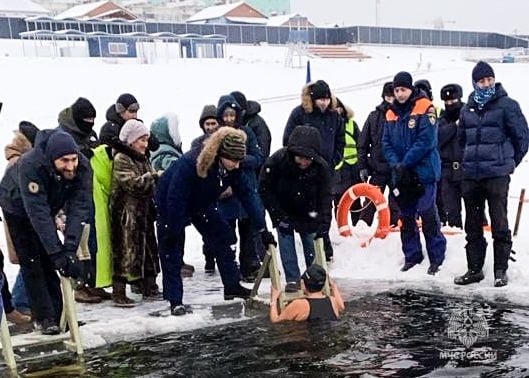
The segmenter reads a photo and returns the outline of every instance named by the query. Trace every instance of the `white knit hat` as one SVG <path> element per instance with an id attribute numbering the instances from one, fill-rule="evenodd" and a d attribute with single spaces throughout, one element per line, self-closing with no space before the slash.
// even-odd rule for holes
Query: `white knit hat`
<path id="1" fill-rule="evenodd" d="M 142 121 L 135 119 L 131 119 L 126 121 L 121 130 L 119 136 L 120 141 L 129 145 L 133 144 L 136 140 L 143 136 L 150 134 L 149 130 Z"/>

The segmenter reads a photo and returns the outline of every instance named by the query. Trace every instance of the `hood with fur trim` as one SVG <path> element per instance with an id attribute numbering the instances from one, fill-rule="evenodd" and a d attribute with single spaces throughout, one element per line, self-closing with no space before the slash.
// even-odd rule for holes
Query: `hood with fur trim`
<path id="1" fill-rule="evenodd" d="M 310 86 L 314 84 L 316 82 L 312 82 L 305 84 L 302 89 L 301 100 L 301 105 L 304 111 L 308 113 L 312 113 L 314 109 L 314 104 L 310 94 Z M 331 102 L 328 108 L 333 110 L 336 108 L 337 104 L 337 99 L 334 94 L 333 95 L 331 90 Z"/>
<path id="2" fill-rule="evenodd" d="M 179 131 L 179 119 L 177 114 L 173 113 L 168 113 L 155 120 L 151 125 L 151 133 L 154 134 L 160 143 L 161 144 L 167 144 L 176 147 L 181 148 L 182 142 L 181 137 Z"/>
<path id="3" fill-rule="evenodd" d="M 236 135 L 242 137 L 246 142 L 247 136 L 244 131 L 230 127 L 220 127 L 217 131 L 207 138 L 201 151 L 197 158 L 196 169 L 198 177 L 206 178 L 209 170 L 215 161 L 220 147 L 223 140 L 227 135 Z"/>
<path id="4" fill-rule="evenodd" d="M 8 160 L 8 164 L 11 165 L 15 163 L 24 153 L 32 149 L 31 143 L 20 131 L 15 131 L 13 139 L 10 143 L 6 145 L 4 150 L 6 159 Z"/>

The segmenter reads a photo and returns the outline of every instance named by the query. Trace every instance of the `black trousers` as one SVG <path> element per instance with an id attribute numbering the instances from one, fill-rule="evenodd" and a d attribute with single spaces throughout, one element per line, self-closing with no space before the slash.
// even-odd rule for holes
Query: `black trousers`
<path id="1" fill-rule="evenodd" d="M 490 178 L 478 180 L 463 180 L 462 189 L 466 213 L 465 228 L 467 244 L 466 248 L 468 268 L 475 271 L 481 270 L 484 264 L 487 244 L 483 234 L 483 214 L 486 201 L 487 203 L 491 221 L 494 255 L 494 270 L 506 270 L 508 267 L 508 260 L 511 252 L 512 242 L 507 215 L 507 207 L 510 176 L 502 176 L 500 177 Z"/>
<path id="2" fill-rule="evenodd" d="M 444 212 L 445 219 L 449 226 L 462 228 L 463 225 L 461 212 L 462 210 L 462 184 L 461 180 L 451 180 L 444 176 L 441 181 L 441 191 L 443 208 L 442 209 L 438 207 L 442 224 L 442 219 L 441 212 Z"/>
<path id="3" fill-rule="evenodd" d="M 249 218 L 241 218 L 237 220 L 233 219 L 228 221 L 233 230 L 234 235 L 238 227 L 239 243 L 239 259 L 240 269 L 242 276 L 246 276 L 252 273 L 260 267 L 259 259 L 256 252 L 257 248 L 256 241 L 257 234 Z"/>
<path id="4" fill-rule="evenodd" d="M 30 302 L 33 318 L 39 321 L 46 319 L 51 319 L 57 322 L 59 321 L 62 309 L 62 297 L 59 277 L 47 253 L 29 219 L 4 212 L 8 227 L 19 261 L 22 275 Z"/>
<path id="5" fill-rule="evenodd" d="M 388 203 L 390 211 L 390 225 L 397 225 L 398 221 L 400 217 L 400 209 L 397 202 L 396 198 L 390 190 L 389 193 Z M 371 184 L 379 187 L 383 194 L 385 189 L 389 184 L 391 178 L 390 174 L 386 175 L 380 174 L 372 174 L 370 182 Z M 372 202 L 361 212 L 361 219 L 365 221 L 367 224 L 371 225 L 373 221 L 374 216 L 376 209 Z"/>

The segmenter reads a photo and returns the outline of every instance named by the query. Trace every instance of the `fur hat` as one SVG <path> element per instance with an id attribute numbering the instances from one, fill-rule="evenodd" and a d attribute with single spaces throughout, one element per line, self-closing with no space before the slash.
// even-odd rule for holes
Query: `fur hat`
<path id="1" fill-rule="evenodd" d="M 305 286 L 309 292 L 316 292 L 322 290 L 325 284 L 327 278 L 327 274 L 324 268 L 317 264 L 313 264 L 307 268 L 307 269 L 303 274 L 301 278 L 303 281 Z"/>
<path id="2" fill-rule="evenodd" d="M 247 137 L 244 131 L 230 127 L 220 127 L 218 130 L 206 139 L 204 146 L 197 158 L 196 170 L 199 177 L 206 178 L 208 173 L 209 168 L 213 165 L 217 156 L 220 155 L 220 149 L 229 149 L 230 147 L 238 150 L 239 158 L 242 143 L 245 147 Z M 225 142 L 226 136 L 228 138 Z M 226 156 L 224 157 L 231 158 Z"/>
<path id="3" fill-rule="evenodd" d="M 448 84 L 444 86 L 443 87 L 440 92 L 440 96 L 443 101 L 449 100 L 460 99 L 463 97 L 463 91 L 461 86 L 457 84 Z"/>
<path id="4" fill-rule="evenodd" d="M 115 107 L 117 114 L 122 113 L 126 111 L 127 110 L 135 111 L 139 110 L 139 104 L 137 100 L 132 94 L 126 93 L 119 96 L 116 102 Z M 130 105 L 133 105 L 131 109 L 128 108 L 132 106 Z"/>
<path id="5" fill-rule="evenodd" d="M 473 69 L 472 74 L 472 78 L 473 82 L 477 82 L 483 78 L 488 77 L 495 77 L 494 71 L 492 67 L 487 63 L 483 61 L 479 61 Z"/>
<path id="6" fill-rule="evenodd" d="M 393 81 L 393 86 L 394 88 L 401 87 L 407 88 L 413 90 L 413 80 L 411 74 L 407 72 L 403 71 L 397 73 L 394 78 Z"/>
<path id="7" fill-rule="evenodd" d="M 119 136 L 120 141 L 128 145 L 132 144 L 138 139 L 143 136 L 150 134 L 149 129 L 145 126 L 143 122 L 137 119 L 131 119 L 126 121 L 121 130 Z"/>

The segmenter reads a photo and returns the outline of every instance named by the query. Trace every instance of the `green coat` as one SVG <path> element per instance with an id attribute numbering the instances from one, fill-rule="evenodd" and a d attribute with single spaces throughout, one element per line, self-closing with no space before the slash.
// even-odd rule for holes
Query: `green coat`
<path id="1" fill-rule="evenodd" d="M 94 154 L 90 161 L 93 172 L 93 195 L 95 207 L 95 223 L 98 249 L 97 253 L 96 268 L 96 287 L 107 287 L 112 285 L 112 276 L 113 272 L 111 230 L 109 205 L 113 163 L 108 154 L 106 145 L 101 145 L 94 149 Z"/>
<path id="2" fill-rule="evenodd" d="M 175 114 L 169 113 L 153 121 L 151 128 L 151 134 L 157 138 L 161 146 L 155 151 L 151 153 L 150 159 L 153 169 L 157 171 L 161 170 L 165 171 L 171 164 L 175 160 L 182 156 L 182 144 L 178 126 L 178 118 Z"/>

